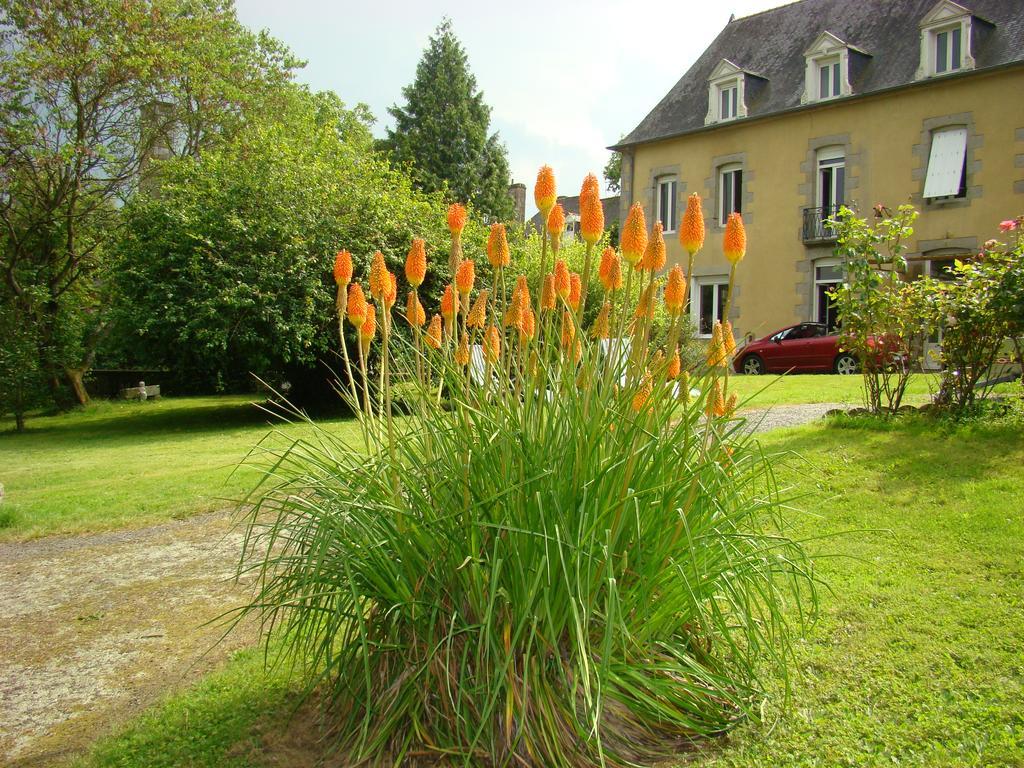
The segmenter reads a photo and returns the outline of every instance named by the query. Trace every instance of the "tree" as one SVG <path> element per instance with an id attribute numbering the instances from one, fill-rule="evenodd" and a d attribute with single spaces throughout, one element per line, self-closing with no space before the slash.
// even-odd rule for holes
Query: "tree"
<path id="1" fill-rule="evenodd" d="M 376 249 L 385 253 L 390 269 L 400 276 L 412 237 L 425 237 L 429 244 L 447 242 L 442 196 L 416 192 L 407 176 L 391 167 L 385 155 L 375 152 L 365 109 L 347 110 L 333 94 L 311 94 L 296 85 L 283 111 L 251 122 L 233 139 L 205 152 L 201 159 L 181 158 L 162 163 L 159 169 L 160 194 L 138 196 L 127 206 L 125 234 L 117 249 L 116 290 L 125 298 L 117 314 L 117 340 L 123 340 L 123 354 L 141 365 L 168 365 L 198 389 L 241 386 L 250 382 L 251 372 L 265 379 L 275 372 L 297 368 L 308 369 L 338 348 L 337 328 L 333 323 L 331 270 L 337 249 L 351 250 L 362 272 Z M 423 293 L 438 293 L 446 275 L 446 258 L 436 258 L 430 247 L 431 266 Z"/>
<path id="2" fill-rule="evenodd" d="M 606 181 L 606 185 L 608 190 L 614 193 L 619 193 L 621 189 L 621 163 L 622 157 L 620 152 L 613 151 L 603 170 L 603 175 Z"/>
<path id="3" fill-rule="evenodd" d="M 37 343 L 32 334 L 32 328 L 21 323 L 14 305 L 7 296 L 0 295 L 0 393 L 0 416 L 9 413 L 14 414 L 17 432 L 25 429 L 25 415 L 29 409 L 42 403 L 44 387 L 37 352 Z"/>
<path id="4" fill-rule="evenodd" d="M 41 368 L 56 396 L 65 377 L 80 404 L 89 400 L 82 380 L 109 325 L 108 245 L 121 224 L 121 207 L 137 190 L 148 160 L 156 153 L 193 157 L 239 128 L 253 109 L 272 109 L 274 94 L 299 63 L 271 37 L 249 33 L 236 19 L 231 0 L 65 0 L 0 0 L 0 184 L 0 270 L 22 324 L 32 325 Z"/>
<path id="5" fill-rule="evenodd" d="M 467 55 L 452 30 L 450 21 L 446 20 L 436 30 L 418 65 L 414 82 L 403 89 L 405 107 L 393 106 L 388 110 L 395 120 L 395 128 L 389 130 L 383 145 L 390 150 L 395 164 L 409 164 L 417 187 L 428 192 L 447 190 L 449 197 L 472 204 L 479 212 L 496 219 L 509 219 L 513 214 L 513 204 L 508 192 L 510 177 L 506 149 L 497 134 L 489 134 L 491 108 L 486 105 L 469 68 Z"/>

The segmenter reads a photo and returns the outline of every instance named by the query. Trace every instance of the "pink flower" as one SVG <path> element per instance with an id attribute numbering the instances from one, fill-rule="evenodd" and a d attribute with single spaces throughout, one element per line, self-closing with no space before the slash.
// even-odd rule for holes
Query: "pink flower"
<path id="1" fill-rule="evenodd" d="M 1018 228 L 1018 221 L 1011 219 L 1000 222 L 999 226 L 1000 232 L 1006 232 L 1014 230 Z"/>

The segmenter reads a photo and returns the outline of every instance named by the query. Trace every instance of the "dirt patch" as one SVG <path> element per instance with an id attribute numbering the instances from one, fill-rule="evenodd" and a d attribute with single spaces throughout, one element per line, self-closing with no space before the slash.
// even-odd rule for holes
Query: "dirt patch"
<path id="1" fill-rule="evenodd" d="M 48 765 L 81 752 L 94 740 L 170 692 L 202 676 L 233 651 L 256 642 L 254 627 L 242 627 L 218 645 L 224 627 L 205 624 L 245 600 L 246 589 L 231 580 L 242 539 L 225 514 L 212 514 L 143 529 L 0 545 L 0 724 L 0 763 L 15 766 Z"/>

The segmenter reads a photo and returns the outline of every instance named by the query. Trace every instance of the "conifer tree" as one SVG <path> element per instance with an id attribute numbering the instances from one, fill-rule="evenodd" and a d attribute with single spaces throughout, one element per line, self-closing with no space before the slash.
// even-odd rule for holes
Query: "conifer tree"
<path id="1" fill-rule="evenodd" d="M 416 186 L 428 192 L 441 190 L 447 181 L 448 193 L 454 200 L 472 203 L 476 209 L 494 219 L 509 219 L 513 212 L 513 204 L 508 194 L 509 172 L 506 148 L 496 133 L 489 133 L 491 109 L 486 103 L 469 68 L 466 52 L 454 34 L 449 20 L 445 19 L 435 31 L 418 65 L 414 82 L 403 89 L 405 106 L 394 105 L 388 111 L 396 120 L 384 143 L 396 164 L 410 164 Z"/>

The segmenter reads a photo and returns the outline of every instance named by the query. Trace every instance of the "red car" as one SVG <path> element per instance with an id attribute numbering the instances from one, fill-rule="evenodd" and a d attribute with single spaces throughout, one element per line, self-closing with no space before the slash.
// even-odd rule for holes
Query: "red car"
<path id="1" fill-rule="evenodd" d="M 760 339 L 750 342 L 739 349 L 735 357 L 734 366 L 737 373 L 753 374 L 793 372 L 798 373 L 823 372 L 849 375 L 859 373 L 859 365 L 855 356 L 839 349 L 839 335 L 829 333 L 826 325 L 807 322 L 785 328 Z"/>

